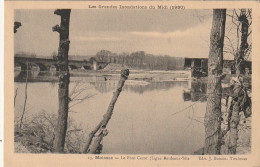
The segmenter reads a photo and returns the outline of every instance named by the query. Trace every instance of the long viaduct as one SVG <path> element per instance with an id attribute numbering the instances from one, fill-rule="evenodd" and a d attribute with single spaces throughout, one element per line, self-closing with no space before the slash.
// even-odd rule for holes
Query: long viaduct
<path id="1" fill-rule="evenodd" d="M 58 70 L 58 61 L 50 58 L 51 59 L 43 58 L 25 57 L 14 57 L 14 65 L 16 66 L 20 66 L 22 71 L 24 71 L 28 69 L 32 69 L 34 67 L 38 68 L 41 71 L 48 71 L 53 68 L 57 70 Z M 89 61 L 70 60 L 69 61 L 69 67 L 71 70 L 76 69 L 84 69 L 95 70 L 102 69 L 108 64 L 106 63 L 101 63 L 93 61 L 93 63 L 92 63 Z"/>

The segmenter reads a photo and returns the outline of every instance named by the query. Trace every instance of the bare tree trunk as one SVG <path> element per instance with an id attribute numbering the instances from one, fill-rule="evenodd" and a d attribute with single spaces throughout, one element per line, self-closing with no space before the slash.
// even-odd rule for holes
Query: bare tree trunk
<path id="1" fill-rule="evenodd" d="M 14 33 L 16 33 L 18 28 L 23 25 L 20 23 L 22 22 L 14 22 Z M 15 106 L 17 94 L 18 88 L 16 88 L 14 99 L 14 106 Z"/>
<path id="2" fill-rule="evenodd" d="M 240 111 L 240 105 L 239 107 L 240 103 L 238 102 L 234 102 L 232 111 L 230 112 L 232 112 L 229 125 L 230 125 L 230 139 L 228 145 L 228 154 L 236 154 L 237 143 L 238 137 L 238 131 L 237 127 L 239 123 L 240 119 L 239 113 Z"/>
<path id="3" fill-rule="evenodd" d="M 69 82 L 70 76 L 68 66 L 68 60 L 69 42 L 70 44 L 69 37 L 69 26 L 71 9 L 58 9 L 56 10 L 55 10 L 54 14 L 62 16 L 61 17 L 61 21 L 60 25 L 61 26 L 57 25 L 53 27 L 53 31 L 57 31 L 58 32 L 60 36 L 60 40 L 58 54 L 59 77 L 59 88 L 58 93 L 59 103 L 58 116 L 58 120 L 56 130 L 56 135 L 54 143 L 54 151 L 62 153 L 64 150 L 65 139 L 67 127 L 68 112 L 69 96 Z"/>
<path id="4" fill-rule="evenodd" d="M 231 104 L 229 109 L 230 113 L 229 120 L 229 127 L 230 131 L 229 136 L 230 134 L 229 140 L 225 144 L 228 149 L 227 152 L 229 154 L 236 154 L 237 145 L 238 135 L 238 125 L 240 120 L 240 116 L 239 114 L 242 110 L 244 113 L 245 117 L 247 117 L 251 115 L 251 111 L 247 111 L 248 107 L 251 107 L 251 100 L 249 100 L 249 98 L 246 92 L 246 90 L 243 86 L 243 84 L 240 80 L 240 82 L 233 82 L 234 85 L 233 90 L 230 94 L 230 95 L 232 98 Z"/>
<path id="5" fill-rule="evenodd" d="M 238 82 L 233 89 L 234 94 L 232 96 L 232 107 L 230 110 L 231 114 L 230 115 L 229 123 L 230 127 L 230 136 L 229 141 L 226 145 L 228 146 L 228 154 L 236 154 L 237 143 L 238 137 L 238 130 L 237 128 L 240 120 L 240 116 L 239 114 L 241 110 L 242 103 L 244 96 L 242 89 L 243 85 L 243 83 L 238 84 Z M 239 51 L 238 50 L 236 57 L 235 55 L 235 60 L 236 74 L 239 81 L 239 75 L 241 74 L 245 74 L 245 55 L 246 51 L 248 48 L 248 43 L 247 41 L 249 33 L 248 34 L 249 26 L 249 22 L 247 16 L 246 9 L 241 9 L 240 16 L 238 16 L 238 19 L 241 24 L 241 41 Z"/>
<path id="6" fill-rule="evenodd" d="M 25 92 L 25 96 L 23 109 L 22 114 L 20 120 L 19 128 L 22 128 L 23 120 L 26 109 L 27 99 L 27 92 L 28 80 L 28 76 L 29 70 L 28 72 L 29 68 L 29 64 L 27 63 L 26 75 L 26 79 Z"/>
<path id="7" fill-rule="evenodd" d="M 101 142 L 104 136 L 106 136 L 108 133 L 106 129 L 105 129 L 113 113 L 114 106 L 121 92 L 125 82 L 127 79 L 129 75 L 129 70 L 127 69 L 121 71 L 121 77 L 118 83 L 118 84 L 117 88 L 109 105 L 106 113 L 103 117 L 103 119 L 97 126 L 90 134 L 88 139 L 87 142 L 86 146 L 84 150 L 84 153 L 96 154 L 101 152 L 102 148 Z M 94 143 L 90 149 L 89 151 L 89 148 L 94 137 L 98 130 L 100 131 Z"/>
<path id="8" fill-rule="evenodd" d="M 14 98 L 14 106 L 15 108 L 17 94 L 18 88 L 16 88 Z"/>
<path id="9" fill-rule="evenodd" d="M 238 19 L 241 24 L 241 41 L 240 48 L 235 58 L 236 68 L 236 72 L 237 76 L 245 73 L 245 64 L 244 60 L 245 52 L 248 47 L 248 41 L 247 43 L 248 35 L 249 23 L 248 19 L 246 15 L 246 9 L 241 9 L 241 12 L 239 17 L 238 18 Z"/>
<path id="10" fill-rule="evenodd" d="M 223 61 L 223 53 L 224 37 L 225 31 L 226 13 L 226 9 L 213 9 L 213 20 L 210 41 L 210 49 L 208 63 L 208 72 L 207 95 L 207 105 L 204 123 L 205 123 L 205 147 L 204 154 L 220 154 L 221 140 L 221 95 L 222 91 L 221 84 L 222 77 Z"/>
<path id="11" fill-rule="evenodd" d="M 96 127 L 93 131 L 90 132 L 92 133 L 90 133 L 87 141 L 86 144 L 84 151 L 84 153 L 88 153 L 89 152 L 89 148 L 95 135 L 100 128 L 101 126 L 102 120 Z"/>
<path id="12" fill-rule="evenodd" d="M 97 136 L 93 144 L 92 144 L 90 149 L 88 153 L 91 154 L 100 154 L 102 152 L 103 146 L 101 143 L 104 136 L 105 136 L 109 133 L 108 132 L 106 129 L 102 128 L 101 127 L 100 132 Z"/>

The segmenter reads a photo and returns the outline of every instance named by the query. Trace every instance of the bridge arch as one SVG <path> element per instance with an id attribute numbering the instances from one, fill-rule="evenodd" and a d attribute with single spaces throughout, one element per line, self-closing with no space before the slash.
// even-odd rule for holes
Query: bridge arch
<path id="1" fill-rule="evenodd" d="M 91 66 L 83 65 L 81 68 L 81 69 L 90 70 L 91 70 Z"/>
<path id="2" fill-rule="evenodd" d="M 47 70 L 47 66 L 43 65 L 45 64 L 39 63 L 34 63 L 38 65 L 36 66 L 38 66 L 40 71 L 46 71 Z"/>
<path id="3" fill-rule="evenodd" d="M 27 64 L 19 62 L 17 62 L 13 65 L 15 65 L 15 67 L 20 67 L 21 72 L 22 71 L 26 71 L 27 69 Z"/>
<path id="4" fill-rule="evenodd" d="M 74 65 L 69 65 L 69 69 L 72 70 L 79 68 L 78 67 Z"/>
<path id="5" fill-rule="evenodd" d="M 59 71 L 59 66 L 57 64 L 53 64 L 49 67 L 50 69 L 50 71 Z"/>

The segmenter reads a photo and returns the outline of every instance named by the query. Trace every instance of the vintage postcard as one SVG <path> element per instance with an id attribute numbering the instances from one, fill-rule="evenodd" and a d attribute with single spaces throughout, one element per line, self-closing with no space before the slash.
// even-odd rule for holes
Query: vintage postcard
<path id="1" fill-rule="evenodd" d="M 4 118 L 4 163 L 6 167 L 21 166 L 256 166 L 260 166 L 259 151 L 259 94 L 260 32 L 260 3 L 256 1 L 217 2 L 167 1 L 103 1 L 53 2 L 5 1 L 5 72 L 4 87 L 5 95 Z"/>

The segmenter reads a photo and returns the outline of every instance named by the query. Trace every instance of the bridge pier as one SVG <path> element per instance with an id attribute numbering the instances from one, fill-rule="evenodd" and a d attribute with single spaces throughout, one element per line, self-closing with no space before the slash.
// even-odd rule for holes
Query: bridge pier
<path id="1" fill-rule="evenodd" d="M 51 64 L 53 65 L 49 66 L 49 71 L 53 71 L 58 72 L 59 70 L 59 66 L 56 64 Z"/>

